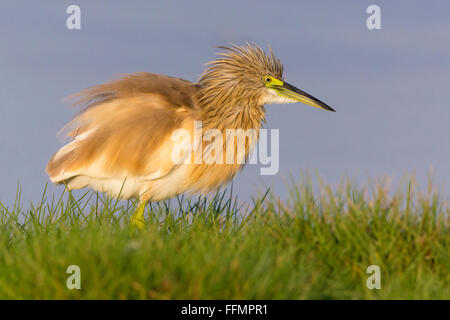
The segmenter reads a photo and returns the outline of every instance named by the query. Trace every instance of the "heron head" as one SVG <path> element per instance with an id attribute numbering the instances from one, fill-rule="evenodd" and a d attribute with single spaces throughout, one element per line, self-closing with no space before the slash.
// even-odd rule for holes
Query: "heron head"
<path id="1" fill-rule="evenodd" d="M 258 45 L 248 43 L 243 46 L 232 45 L 228 47 L 218 47 L 225 50 L 218 54 L 219 58 L 209 63 L 199 82 L 205 88 L 203 97 L 205 101 L 219 103 L 231 99 L 235 101 L 242 100 L 256 101 L 256 104 L 261 105 L 269 103 L 290 103 L 301 102 L 324 110 L 334 111 L 331 107 L 307 93 L 284 81 L 283 72 L 283 66 L 280 60 L 270 50 L 270 54 L 266 54 Z"/>

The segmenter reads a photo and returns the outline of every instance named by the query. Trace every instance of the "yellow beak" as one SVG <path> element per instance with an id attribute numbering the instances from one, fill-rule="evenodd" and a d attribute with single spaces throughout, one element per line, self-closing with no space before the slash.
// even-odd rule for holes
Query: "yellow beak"
<path id="1" fill-rule="evenodd" d="M 272 89 L 279 95 L 311 106 L 330 111 L 334 112 L 336 111 L 323 102 L 314 97 L 307 93 L 293 86 L 288 83 L 278 80 L 274 84 L 267 86 Z"/>

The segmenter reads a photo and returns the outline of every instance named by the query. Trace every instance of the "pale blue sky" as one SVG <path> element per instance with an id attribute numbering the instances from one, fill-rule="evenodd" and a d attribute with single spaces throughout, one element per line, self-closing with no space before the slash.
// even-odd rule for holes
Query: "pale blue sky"
<path id="1" fill-rule="evenodd" d="M 361 177 L 387 175 L 399 177 L 405 172 L 415 170 L 420 180 L 425 181 L 427 171 L 432 164 L 442 184 L 450 180 L 449 150 L 447 139 L 449 130 L 450 36 L 449 2 L 399 1 L 114 1 L 15 1 L 3 1 L 0 5 L 0 201 L 10 204 L 15 194 L 18 181 L 22 185 L 24 202 L 39 199 L 47 179 L 44 169 L 49 158 L 63 143 L 54 135 L 75 113 L 60 101 L 63 97 L 89 86 L 106 81 L 116 74 L 140 71 L 163 73 L 196 81 L 206 62 L 213 59 L 216 45 L 253 41 L 266 48 L 268 44 L 285 65 L 285 76 L 289 82 L 321 99 L 336 109 L 336 113 L 326 112 L 300 104 L 288 105 L 268 105 L 267 128 L 280 128 L 280 173 L 274 176 L 261 177 L 257 166 L 249 166 L 235 179 L 235 190 L 242 199 L 247 199 L 262 182 L 273 186 L 278 193 L 286 194 L 283 181 L 290 173 L 298 174 L 302 168 L 316 169 L 328 181 L 334 183 L 345 173 Z M 380 4 L 382 15 L 382 30 L 369 31 L 366 27 L 366 9 L 369 4 Z M 82 11 L 82 29 L 78 31 L 65 28 L 66 9 L 69 4 L 78 4 Z M 49 190 L 51 195 L 61 189 L 52 186 Z"/>

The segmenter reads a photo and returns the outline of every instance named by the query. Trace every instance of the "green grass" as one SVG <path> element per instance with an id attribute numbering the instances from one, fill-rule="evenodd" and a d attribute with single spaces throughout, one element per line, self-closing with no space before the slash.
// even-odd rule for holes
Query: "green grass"
<path id="1" fill-rule="evenodd" d="M 9 299 L 263 299 L 450 299 L 449 256 L 449 208 L 438 192 L 431 188 L 423 194 L 410 186 L 388 192 L 383 184 L 370 183 L 371 191 L 345 181 L 337 186 L 322 185 L 315 189 L 307 177 L 292 188 L 290 201 L 281 202 L 273 194 L 259 198 L 246 210 L 237 206 L 234 197 L 228 192 L 219 192 L 215 197 L 196 199 L 181 198 L 166 202 L 149 205 L 146 209 L 147 223 L 143 231 L 130 228 L 129 219 L 136 205 L 131 202 L 118 202 L 91 192 L 78 199 L 67 193 L 55 200 L 44 195 L 42 201 L 26 210 L 21 209 L 20 200 L 8 209 L 0 203 L 0 298 Z M 373 264 L 381 267 L 381 290 L 370 290 L 366 287 L 367 267 Z M 66 286 L 68 265 L 78 265 L 81 269 L 81 290 L 69 290 Z"/>

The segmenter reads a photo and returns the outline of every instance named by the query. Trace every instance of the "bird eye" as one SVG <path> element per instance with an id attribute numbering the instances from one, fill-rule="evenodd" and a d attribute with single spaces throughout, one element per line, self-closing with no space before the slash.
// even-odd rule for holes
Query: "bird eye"
<path id="1" fill-rule="evenodd" d="M 270 77 L 265 77 L 264 80 L 266 83 L 270 83 L 272 81 Z"/>

